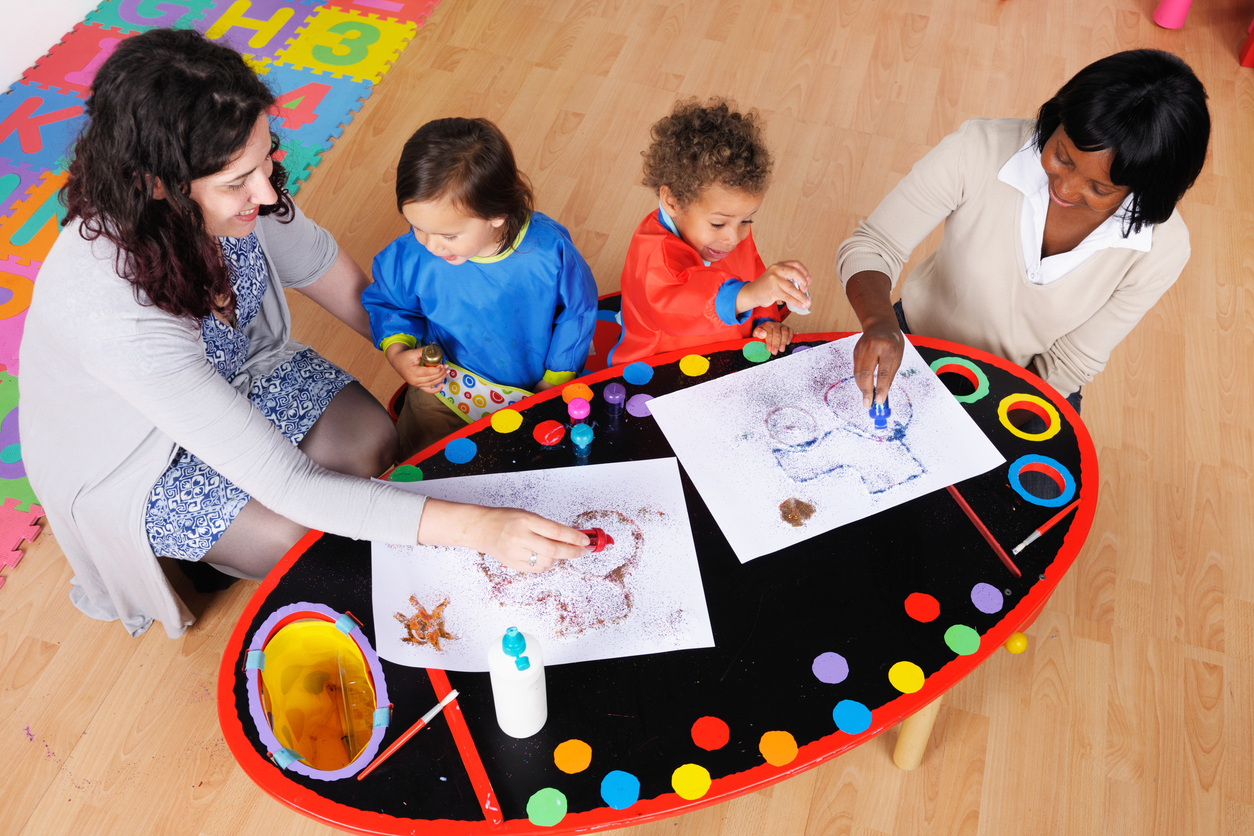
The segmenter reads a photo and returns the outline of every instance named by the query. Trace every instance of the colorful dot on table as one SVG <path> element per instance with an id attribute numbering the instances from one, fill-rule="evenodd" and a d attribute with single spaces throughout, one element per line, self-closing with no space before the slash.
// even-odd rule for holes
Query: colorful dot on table
<path id="1" fill-rule="evenodd" d="M 698 719 L 692 726 L 691 735 L 694 743 L 699 747 L 708 751 L 714 751 L 726 745 L 729 739 L 729 726 L 722 720 L 712 716 L 705 716 Z"/>
<path id="2" fill-rule="evenodd" d="M 392 472 L 389 477 L 389 481 L 398 482 L 414 482 L 423 480 L 423 473 L 420 467 L 412 465 L 401 465 Z"/>
<path id="3" fill-rule="evenodd" d="M 629 383 L 635 385 L 642 385 L 647 383 L 652 379 L 654 372 L 653 367 L 646 363 L 637 361 L 626 366 L 623 371 L 623 378 Z"/>
<path id="4" fill-rule="evenodd" d="M 472 460 L 477 452 L 477 446 L 475 442 L 467 438 L 459 438 L 448 442 L 444 449 L 444 454 L 448 461 L 457 464 L 463 464 Z"/>
<path id="5" fill-rule="evenodd" d="M 709 361 L 706 357 L 696 354 L 692 354 L 684 357 L 680 360 L 679 365 L 680 371 L 691 378 L 705 374 L 709 368 Z"/>
<path id="6" fill-rule="evenodd" d="M 551 827 L 557 825 L 564 817 L 567 811 L 567 800 L 563 793 L 553 788 L 544 788 L 532 795 L 528 801 L 526 808 L 529 821 L 536 826 L 545 827 Z"/>
<path id="7" fill-rule="evenodd" d="M 914 592 L 907 597 L 904 604 L 906 613 L 914 620 L 925 623 L 933 621 L 939 616 L 940 610 L 939 602 L 932 596 L 926 593 Z"/>
<path id="8" fill-rule="evenodd" d="M 770 353 L 765 344 L 759 341 L 754 341 L 746 344 L 742 349 L 742 353 L 745 358 L 751 362 L 756 363 L 760 363 L 770 359 Z"/>
<path id="9" fill-rule="evenodd" d="M 850 735 L 862 733 L 870 727 L 872 720 L 872 713 L 865 705 L 857 701 L 847 699 L 839 701 L 833 710 L 833 718 L 839 730 Z"/>
<path id="10" fill-rule="evenodd" d="M 915 693 L 923 687 L 925 678 L 921 668 L 914 663 L 907 661 L 899 661 L 890 668 L 888 675 L 889 681 L 895 688 L 903 693 Z"/>
<path id="11" fill-rule="evenodd" d="M 557 421 L 551 420 L 547 420 L 537 425 L 533 431 L 533 436 L 537 442 L 544 446 L 549 447 L 559 444 L 565 436 L 565 427 Z"/>
<path id="12" fill-rule="evenodd" d="M 574 383 L 568 385 L 562 389 L 562 397 L 565 402 L 569 404 L 573 398 L 581 398 L 589 402 L 593 399 L 594 394 L 591 388 L 585 384 L 581 383 Z"/>
<path id="13" fill-rule="evenodd" d="M 792 346 L 791 353 L 794 354 L 799 353 L 813 348 L 813 346 L 804 344 L 800 344 Z"/>
<path id="14" fill-rule="evenodd" d="M 847 662 L 843 656 L 834 652 L 825 652 L 816 657 L 812 664 L 812 671 L 817 678 L 824 683 L 835 684 L 842 682 L 847 678 L 849 670 Z"/>
<path id="15" fill-rule="evenodd" d="M 709 772 L 703 767 L 690 763 L 677 768 L 672 775 L 672 786 L 676 793 L 686 800 L 695 800 L 704 796 L 710 788 L 711 780 Z"/>
<path id="16" fill-rule="evenodd" d="M 522 423 L 522 415 L 514 409 L 504 408 L 493 413 L 490 420 L 492 428 L 497 432 L 503 434 L 509 433 L 518 429 Z"/>
<path id="17" fill-rule="evenodd" d="M 1015 632 L 1009 637 L 1005 643 L 1006 649 L 1011 653 L 1016 655 L 1025 651 L 1028 645 L 1028 640 L 1025 634 L 1021 632 Z"/>
<path id="18" fill-rule="evenodd" d="M 971 655 L 978 651 L 981 641 L 979 633 L 967 625 L 956 624 L 949 627 L 944 634 L 945 643 L 951 650 L 959 655 Z"/>
<path id="19" fill-rule="evenodd" d="M 768 731 L 762 735 L 759 744 L 759 750 L 767 762 L 774 766 L 784 766 L 793 761 L 799 752 L 794 736 L 785 731 Z"/>
<path id="20" fill-rule="evenodd" d="M 633 396 L 627 401 L 626 408 L 629 414 L 635 417 L 647 417 L 651 415 L 651 411 L 648 402 L 652 400 L 652 396 L 645 394 L 638 394 Z"/>
<path id="21" fill-rule="evenodd" d="M 971 600 L 975 607 L 982 612 L 989 614 L 997 613 L 1003 608 L 1004 600 L 1002 592 L 992 585 L 985 583 L 978 583 L 971 590 Z"/>
<path id="22" fill-rule="evenodd" d="M 569 774 L 574 774 L 587 769 L 590 764 L 593 749 L 585 742 L 577 739 L 569 739 L 558 745 L 554 752 L 554 763 L 562 771 Z"/>
<path id="23" fill-rule="evenodd" d="M 21 460 L 21 447 L 20 443 L 16 443 L 6 446 L 0 453 L 0 462 L 8 464 L 12 464 Z"/>
<path id="24" fill-rule="evenodd" d="M 620 770 L 614 770 L 607 774 L 601 782 L 601 797 L 609 807 L 618 810 L 627 809 L 639 799 L 640 782 L 634 775 Z"/>

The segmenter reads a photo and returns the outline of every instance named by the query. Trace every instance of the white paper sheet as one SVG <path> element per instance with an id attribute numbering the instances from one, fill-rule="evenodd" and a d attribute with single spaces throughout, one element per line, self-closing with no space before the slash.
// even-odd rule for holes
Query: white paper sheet
<path id="1" fill-rule="evenodd" d="M 1005 461 L 909 343 L 888 400 L 892 412 L 888 437 L 876 433 L 852 374 L 856 335 L 651 400 L 650 410 L 742 563 L 979 474 Z"/>
<path id="2" fill-rule="evenodd" d="M 398 664 L 464 671 L 486 671 L 488 646 L 513 625 L 541 640 L 546 665 L 714 646 L 713 638 L 676 459 L 664 459 L 401 483 L 397 486 L 447 500 L 526 509 L 577 528 L 602 528 L 616 541 L 600 553 L 562 562 L 548 573 L 530 574 L 504 568 L 491 557 L 463 549 L 372 543 L 373 599 L 377 653 Z M 447 599 L 439 614 L 444 631 L 456 639 L 437 637 L 439 650 L 430 643 L 405 642 L 409 634 L 402 622 L 418 612 L 411 596 L 430 614 Z"/>

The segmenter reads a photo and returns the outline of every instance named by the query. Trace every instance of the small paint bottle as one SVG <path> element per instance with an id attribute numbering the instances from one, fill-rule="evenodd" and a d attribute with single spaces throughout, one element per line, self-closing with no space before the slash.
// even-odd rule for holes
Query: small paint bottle
<path id="1" fill-rule="evenodd" d="M 603 390 L 602 396 L 606 403 L 606 410 L 608 415 L 613 416 L 621 414 L 626 396 L 626 391 L 624 386 L 619 383 L 610 383 Z"/>
<path id="2" fill-rule="evenodd" d="M 499 641 L 492 642 L 488 656 L 489 671 L 498 725 L 504 733 L 519 739 L 531 737 L 541 730 L 547 719 L 547 697 L 542 650 L 535 637 L 510 626 Z"/>
<path id="3" fill-rule="evenodd" d="M 572 427 L 585 424 L 590 412 L 590 405 L 588 401 L 581 397 L 575 397 L 570 400 L 567 408 Z"/>
<path id="4" fill-rule="evenodd" d="M 889 420 L 892 414 L 886 397 L 883 403 L 873 403 L 868 413 L 869 416 L 872 420 L 874 432 L 878 435 L 887 435 L 889 432 Z"/>
<path id="5" fill-rule="evenodd" d="M 577 457 L 581 463 L 586 463 L 586 460 L 589 455 L 594 433 L 591 427 L 585 423 L 579 423 L 574 426 L 571 432 L 571 437 Z"/>
<path id="6" fill-rule="evenodd" d="M 792 302 L 787 302 L 787 307 L 790 312 L 800 315 L 809 315 L 810 311 L 810 306 L 808 303 L 806 307 L 802 308 L 795 307 Z M 802 291 L 803 295 L 805 295 L 808 301 L 810 300 L 810 294 L 806 291 Z M 797 287 L 796 283 L 789 279 L 790 283 Z"/>
<path id="7" fill-rule="evenodd" d="M 423 366 L 438 366 L 444 364 L 444 356 L 441 348 L 434 343 L 423 346 L 421 358 Z"/>

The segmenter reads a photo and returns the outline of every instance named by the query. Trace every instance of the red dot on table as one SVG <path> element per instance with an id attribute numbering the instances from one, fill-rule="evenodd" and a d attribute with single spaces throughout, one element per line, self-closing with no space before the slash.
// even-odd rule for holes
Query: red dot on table
<path id="1" fill-rule="evenodd" d="M 931 622 L 939 616 L 940 610 L 939 602 L 932 596 L 925 593 L 916 592 L 909 595 L 904 603 L 906 613 L 912 618 L 921 622 Z"/>
<path id="2" fill-rule="evenodd" d="M 565 434 L 565 429 L 563 425 L 553 420 L 547 420 L 536 426 L 533 432 L 533 436 L 541 445 L 548 446 L 553 446 L 561 442 Z"/>
<path id="3" fill-rule="evenodd" d="M 693 725 L 691 732 L 694 743 L 699 747 L 708 751 L 716 750 L 726 745 L 729 739 L 729 727 L 725 722 L 718 718 L 710 716 L 705 716 L 698 719 Z"/>

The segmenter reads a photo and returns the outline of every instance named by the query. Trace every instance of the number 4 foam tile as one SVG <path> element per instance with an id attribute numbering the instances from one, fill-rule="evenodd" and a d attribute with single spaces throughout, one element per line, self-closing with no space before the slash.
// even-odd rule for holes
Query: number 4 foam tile
<path id="1" fill-rule="evenodd" d="M 328 0 L 328 5 L 347 11 L 352 11 L 362 14 L 376 14 L 383 18 L 401 21 L 409 21 L 420 25 L 431 15 L 438 4 L 439 0 Z"/>
<path id="2" fill-rule="evenodd" d="M 0 221 L 9 216 L 17 204 L 28 197 L 32 189 L 38 184 L 45 169 L 40 169 L 20 161 L 16 163 L 4 158 L 0 158 Z M 4 262 L 0 262 L 1 268 Z"/>
<path id="3" fill-rule="evenodd" d="M 278 98 L 271 115 L 275 117 L 272 124 L 281 137 L 327 150 L 331 148 L 332 140 L 340 135 L 343 124 L 348 123 L 371 93 L 373 85 L 368 81 L 356 81 L 310 70 L 300 70 L 268 61 L 262 69 L 265 81 Z"/>
<path id="4" fill-rule="evenodd" d="M 399 22 L 325 6 L 319 7 L 278 56 L 278 60 L 288 65 L 377 83 L 417 31 L 417 25 L 411 22 Z"/>
<path id="5" fill-rule="evenodd" d="M 126 34 L 133 34 L 157 28 L 190 29 L 212 4 L 213 0 L 123 0 L 104 0 L 97 8 L 86 16 L 86 22 L 98 27 L 113 29 Z"/>
<path id="6" fill-rule="evenodd" d="M 24 512 L 16 510 L 18 501 L 10 497 L 0 508 L 0 566 L 16 567 L 23 557 L 20 546 L 23 541 L 33 542 L 41 532 L 41 527 L 38 521 L 45 514 L 39 505 L 32 505 L 29 511 Z"/>
<path id="7" fill-rule="evenodd" d="M 32 67 L 23 74 L 23 82 L 31 86 L 58 88 L 65 93 L 87 99 L 91 82 L 96 72 L 121 41 L 132 35 L 80 23 Z"/>

